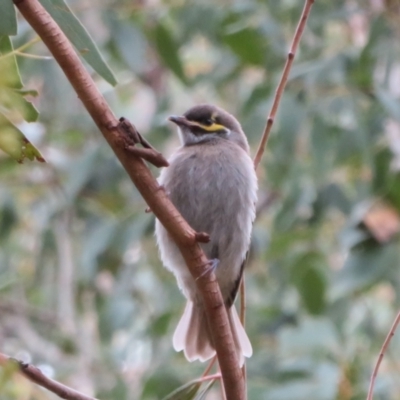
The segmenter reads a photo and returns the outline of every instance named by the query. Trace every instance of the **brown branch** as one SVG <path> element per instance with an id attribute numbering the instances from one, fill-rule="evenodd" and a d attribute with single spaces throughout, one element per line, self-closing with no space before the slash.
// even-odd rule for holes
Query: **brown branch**
<path id="1" fill-rule="evenodd" d="M 266 126 L 253 162 L 256 170 L 257 169 L 263 155 L 277 111 L 282 95 L 286 85 L 296 52 L 312 6 L 315 0 L 306 0 L 301 16 L 294 35 L 290 50 L 287 57 L 280 81 L 276 90 L 272 106 L 268 117 Z"/>
<path id="2" fill-rule="evenodd" d="M 165 191 L 159 189 L 159 185 L 141 158 L 126 150 L 124 138 L 125 133 L 118 122 L 70 43 L 64 34 L 52 18 L 37 0 L 13 0 L 18 9 L 44 42 L 64 72 L 80 99 L 132 180 L 152 211 L 168 231 L 180 250 L 191 274 L 196 280 L 198 289 L 202 296 L 207 316 L 211 329 L 227 396 L 231 400 L 245 399 L 244 382 L 240 369 L 231 330 L 229 325 L 226 311 L 217 280 L 214 273 L 204 273 L 209 262 L 197 241 L 196 233 L 186 222 L 169 199 Z"/>
<path id="3" fill-rule="evenodd" d="M 213 380 L 221 379 L 221 374 L 219 373 L 218 373 L 211 375 L 207 375 L 203 376 L 200 378 L 194 381 L 195 382 L 199 382 L 201 383 L 206 381 Z"/>
<path id="4" fill-rule="evenodd" d="M 0 353 L 0 365 L 7 368 L 8 367 L 12 368 L 18 371 L 28 379 L 34 383 L 47 389 L 58 396 L 63 399 L 70 400 L 96 400 L 94 397 L 88 396 L 77 391 L 69 387 L 54 380 L 49 378 L 42 373 L 40 369 L 33 365 L 22 362 L 8 356 L 4 354 Z"/>
<path id="5" fill-rule="evenodd" d="M 136 156 L 144 159 L 157 167 L 168 167 L 169 165 L 168 161 L 164 157 L 161 153 L 156 150 L 137 130 L 130 122 L 130 121 L 123 117 L 122 116 L 119 120 L 118 128 L 122 129 L 127 135 L 125 139 L 127 140 L 125 147 L 126 149 Z M 136 144 L 141 144 L 144 148 L 137 147 Z"/>
<path id="6" fill-rule="evenodd" d="M 217 356 L 214 356 L 209 362 L 209 363 L 202 375 L 202 377 L 206 376 L 211 370 L 217 360 Z"/>
<path id="7" fill-rule="evenodd" d="M 371 377 L 370 382 L 367 398 L 367 400 L 372 400 L 373 398 L 373 393 L 375 381 L 377 376 L 380 365 L 383 359 L 385 353 L 389 345 L 391 340 L 395 333 L 395 331 L 400 322 L 400 312 L 399 312 L 396 317 L 390 330 L 383 344 L 381 349 L 376 363 Z"/>

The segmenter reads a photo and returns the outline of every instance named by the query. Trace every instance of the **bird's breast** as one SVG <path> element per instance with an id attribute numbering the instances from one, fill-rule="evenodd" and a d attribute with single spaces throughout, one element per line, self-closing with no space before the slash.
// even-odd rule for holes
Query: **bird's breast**
<path id="1" fill-rule="evenodd" d="M 225 237 L 227 242 L 235 230 L 242 230 L 244 235 L 244 241 L 248 241 L 251 230 L 251 223 L 254 218 L 254 209 L 256 200 L 257 182 L 252 161 L 246 152 L 233 143 L 227 142 L 223 145 L 182 147 L 171 159 L 170 166 L 163 171 L 160 181 L 169 192 L 171 200 L 191 226 L 198 231 L 204 231 L 210 234 L 212 241 L 217 240 L 221 242 Z"/>

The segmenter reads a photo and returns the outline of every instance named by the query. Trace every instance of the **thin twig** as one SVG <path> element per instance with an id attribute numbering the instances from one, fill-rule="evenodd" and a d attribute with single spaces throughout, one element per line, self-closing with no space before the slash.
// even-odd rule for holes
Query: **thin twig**
<path id="1" fill-rule="evenodd" d="M 37 34 L 34 38 L 17 48 L 10 52 L 2 55 L 0 56 L 0 60 L 13 56 L 20 53 L 27 48 L 36 43 L 40 41 L 39 35 L 38 37 Z"/>
<path id="2" fill-rule="evenodd" d="M 217 360 L 217 356 L 214 356 L 209 363 L 209 364 L 206 368 L 202 375 L 202 377 L 206 376 L 211 370 L 213 366 Z"/>
<path id="3" fill-rule="evenodd" d="M 301 16 L 294 35 L 290 50 L 287 57 L 280 81 L 276 90 L 272 106 L 268 117 L 266 126 L 253 162 L 256 170 L 257 169 L 263 155 L 269 136 L 277 111 L 280 101 L 286 85 L 296 52 L 312 6 L 315 0 L 306 0 Z"/>
<path id="4" fill-rule="evenodd" d="M 43 56 L 27 53 L 22 52 L 18 51 L 15 51 L 14 54 L 20 57 L 28 58 L 32 59 L 43 60 L 52 60 L 53 58 L 49 56 Z"/>
<path id="5" fill-rule="evenodd" d="M 45 376 L 40 369 L 33 365 L 22 362 L 12 358 L 4 354 L 0 353 L 0 365 L 4 367 L 8 367 L 15 368 L 23 375 L 28 379 L 34 383 L 45 388 L 53 393 L 57 395 L 61 398 L 67 400 L 98 400 L 93 397 L 88 396 L 73 389 L 67 386 Z"/>
<path id="6" fill-rule="evenodd" d="M 390 330 L 383 344 L 381 349 L 376 363 L 371 377 L 370 382 L 367 398 L 367 400 L 372 400 L 373 398 L 373 393 L 375 381 L 377 376 L 380 365 L 383 359 L 385 353 L 389 345 L 391 340 L 395 333 L 395 331 L 400 322 L 400 312 L 399 312 L 396 317 Z"/>
<path id="7" fill-rule="evenodd" d="M 179 248 L 191 274 L 196 281 L 197 288 L 202 298 L 216 351 L 227 396 L 231 400 L 244 400 L 245 396 L 243 376 L 241 372 L 227 313 L 215 273 L 203 273 L 208 265 L 208 260 L 198 242 L 196 237 L 196 233 L 188 224 L 173 204 L 165 191 L 159 190 L 160 186 L 141 158 L 126 150 L 125 143 L 126 133 L 118 126 L 119 122 L 114 115 L 68 39 L 56 23 L 38 0 L 14 0 L 14 3 L 28 22 L 41 38 L 50 51 L 70 82 L 83 104 L 130 177 L 133 182 L 154 214 L 164 226 Z"/>
<path id="8" fill-rule="evenodd" d="M 221 377 L 221 374 L 219 373 L 217 373 L 212 375 L 208 375 L 202 376 L 202 377 L 195 380 L 194 382 L 204 382 L 210 380 L 214 380 L 219 379 L 220 381 Z"/>

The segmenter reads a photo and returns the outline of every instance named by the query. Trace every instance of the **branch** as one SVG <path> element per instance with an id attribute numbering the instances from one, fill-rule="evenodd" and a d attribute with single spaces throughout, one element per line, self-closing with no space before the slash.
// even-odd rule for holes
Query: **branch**
<path id="1" fill-rule="evenodd" d="M 373 393 L 375 381 L 377 376 L 380 365 L 383 359 L 385 353 L 389 345 L 391 340 L 395 333 L 395 331 L 400 322 L 400 312 L 399 312 L 396 317 L 390 330 L 383 344 L 373 371 L 370 382 L 367 398 L 367 400 L 372 400 L 373 398 Z"/>
<path id="2" fill-rule="evenodd" d="M 164 158 L 162 154 L 153 147 L 151 145 L 137 130 L 126 118 L 122 117 L 119 120 L 118 128 L 121 128 L 127 134 L 125 148 L 130 152 L 138 157 L 142 158 L 151 163 L 157 167 L 168 167 L 169 165 L 168 161 Z M 144 147 L 140 148 L 135 145 L 139 143 Z"/>
<path id="3" fill-rule="evenodd" d="M 244 382 L 240 369 L 226 310 L 215 274 L 205 272 L 208 260 L 198 243 L 198 236 L 183 218 L 169 199 L 166 193 L 162 190 L 141 158 L 126 149 L 126 133 L 120 126 L 118 121 L 112 112 L 65 35 L 47 12 L 37 0 L 13 0 L 21 13 L 41 38 L 63 70 L 78 96 L 139 191 L 152 211 L 168 231 L 180 250 L 203 298 L 206 313 L 210 326 L 227 396 L 231 400 L 245 400 Z"/>
<path id="4" fill-rule="evenodd" d="M 280 81 L 276 90 L 275 95 L 266 126 L 257 151 L 254 161 L 255 170 L 257 168 L 263 155 L 269 136 L 277 111 L 280 101 L 288 79 L 295 55 L 312 6 L 315 0 L 306 0 L 301 16 L 294 35 L 290 50 L 287 57 Z"/>
<path id="5" fill-rule="evenodd" d="M 40 369 L 33 365 L 22 362 L 0 353 L 0 365 L 7 367 L 16 368 L 23 375 L 28 379 L 34 383 L 39 385 L 47 389 L 60 397 L 60 398 L 68 400 L 98 400 L 94 398 L 81 393 L 73 389 L 47 377 L 42 373 Z"/>

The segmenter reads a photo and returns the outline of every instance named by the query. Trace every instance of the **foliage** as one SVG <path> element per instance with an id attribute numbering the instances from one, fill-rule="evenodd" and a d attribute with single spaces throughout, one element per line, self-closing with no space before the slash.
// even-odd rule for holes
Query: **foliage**
<path id="1" fill-rule="evenodd" d="M 314 5 L 259 173 L 260 199 L 246 278 L 248 303 L 247 328 L 255 351 L 248 363 L 249 399 L 364 400 L 371 372 L 380 347 L 399 306 L 399 245 L 400 177 L 399 173 L 400 107 L 398 86 L 399 53 L 399 7 L 396 2 L 318 1 Z M 204 365 L 187 363 L 181 354 L 175 354 L 170 343 L 184 302 L 171 275 L 160 265 L 153 235 L 154 216 L 144 213 L 146 206 L 77 99 L 62 73 L 23 19 L 18 20 L 18 35 L 11 38 L 14 50 L 30 42 L 29 57 L 21 50 L 12 56 L 1 77 L 15 76 L 14 55 L 26 87 L 39 93 L 29 104 L 21 87 L 10 86 L 7 108 L 0 94 L 0 109 L 44 155 L 46 165 L 28 161 L 21 165 L 1 153 L 0 157 L 0 351 L 34 362 L 65 383 L 101 399 L 160 399 L 182 386 L 189 392 L 196 386 L 187 383 L 201 375 Z M 166 122 L 166 116 L 183 112 L 191 105 L 202 102 L 217 103 L 239 117 L 255 152 L 303 3 L 291 1 L 241 1 L 135 2 L 119 0 L 112 2 L 68 2 L 71 8 L 93 38 L 110 67 L 108 79 L 99 68 L 100 59 L 89 66 L 116 115 L 128 117 L 150 141 L 167 155 L 179 144 L 175 133 Z M 378 377 L 375 399 L 397 399 L 400 339 L 395 335 Z M 0 372 L 1 399 L 52 399 L 51 395 L 15 378 L 7 379 L 8 370 Z M 0 17 L 1 35 L 15 34 L 12 10 L 2 1 Z M 218 385 L 213 385 L 206 398 L 219 398 Z M 32 121 L 35 109 L 40 111 L 38 122 L 21 124 L 21 120 Z M 112 69 L 119 83 L 114 89 L 98 75 L 113 83 Z M 10 117 L 5 111 L 19 111 Z"/>

